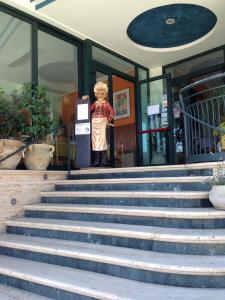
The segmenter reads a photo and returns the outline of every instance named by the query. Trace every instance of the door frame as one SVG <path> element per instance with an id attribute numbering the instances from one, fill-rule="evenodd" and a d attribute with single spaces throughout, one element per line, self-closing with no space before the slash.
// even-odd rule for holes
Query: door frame
<path id="1" fill-rule="evenodd" d="M 96 72 L 98 72 L 108 76 L 108 86 L 109 90 L 108 97 L 109 102 L 113 107 L 113 76 L 116 76 L 122 79 L 132 82 L 134 85 L 135 110 L 135 116 L 136 134 L 137 137 L 137 127 L 138 123 L 137 118 L 136 104 L 137 100 L 136 96 L 136 84 L 135 77 L 133 77 L 120 71 L 108 66 L 93 60 L 91 73 L 92 91 L 91 98 L 94 99 L 94 94 L 93 89 L 94 85 L 96 82 Z M 115 168 L 115 138 L 114 129 L 115 128 L 111 127 L 109 128 L 110 132 L 110 165 Z M 136 138 L 136 159 L 135 164 L 138 165 L 138 141 Z"/>
<path id="2" fill-rule="evenodd" d="M 170 74 L 164 74 L 162 75 L 156 76 L 148 79 L 139 81 L 138 84 L 138 88 L 140 91 L 142 83 L 143 84 L 148 84 L 147 92 L 147 96 L 149 100 L 150 98 L 150 83 L 154 81 L 161 80 L 165 79 L 167 84 L 167 91 L 168 111 L 168 126 L 169 130 L 168 132 L 166 145 L 167 151 L 166 155 L 167 160 L 167 164 L 174 164 L 175 162 L 175 148 L 174 144 L 173 123 L 173 106 L 172 99 L 171 82 L 171 78 Z M 152 147 L 151 144 L 149 148 L 150 150 L 150 159 L 151 161 L 152 153 Z M 142 153 L 143 156 L 143 142 L 141 145 Z M 142 115 L 140 121 L 138 122 L 142 123 Z M 138 132 L 141 134 L 143 133 Z"/>

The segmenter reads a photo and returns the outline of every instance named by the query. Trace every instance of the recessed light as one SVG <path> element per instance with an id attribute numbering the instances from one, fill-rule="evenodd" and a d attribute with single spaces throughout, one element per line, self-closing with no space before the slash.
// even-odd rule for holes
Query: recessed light
<path id="1" fill-rule="evenodd" d="M 165 22 L 167 25 L 172 25 L 176 23 L 175 19 L 173 18 L 167 18 Z"/>

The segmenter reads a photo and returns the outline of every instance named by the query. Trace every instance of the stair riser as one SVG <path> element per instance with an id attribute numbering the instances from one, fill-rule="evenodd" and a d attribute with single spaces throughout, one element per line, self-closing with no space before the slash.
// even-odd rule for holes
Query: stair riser
<path id="1" fill-rule="evenodd" d="M 181 183 L 177 182 L 171 183 L 128 183 L 121 184 L 117 183 L 103 183 L 101 184 L 77 184 L 65 185 L 61 184 L 55 186 L 56 191 L 157 191 L 155 190 L 162 191 L 209 191 L 211 188 L 208 182 Z"/>
<path id="2" fill-rule="evenodd" d="M 22 279 L 11 276 L 7 276 L 2 274 L 0 274 L 0 284 L 2 284 L 16 288 L 36 294 L 42 296 L 57 300 L 96 300 L 96 298 L 89 297 L 69 292 L 52 287 L 40 284 L 35 283 L 27 280 L 22 280 Z"/>
<path id="3" fill-rule="evenodd" d="M 118 172 L 106 173 L 84 174 L 76 174 L 70 175 L 70 179 L 101 179 L 132 178 L 142 178 L 163 177 L 173 177 L 194 176 L 212 176 L 213 174 L 213 170 L 211 169 L 200 169 L 196 170 L 169 170 L 159 171 L 127 172 Z"/>
<path id="4" fill-rule="evenodd" d="M 109 245 L 113 246 L 130 248 L 146 250 L 165 253 L 169 253 L 193 255 L 225 255 L 225 244 L 216 244 L 188 243 L 181 243 L 161 241 L 149 240 L 134 238 L 114 236 L 88 233 L 76 232 L 71 232 L 55 230 L 41 229 L 7 226 L 7 233 L 17 234 L 27 236 L 32 236 L 50 238 L 56 239 L 76 241 L 97 244 Z"/>
<path id="5" fill-rule="evenodd" d="M 157 272 L 145 270 L 138 268 L 133 268 L 112 264 L 88 260 L 74 258 L 49 254 L 35 252 L 23 250 L 0 247 L 0 254 L 35 261 L 78 269 L 99 273 L 148 283 L 168 285 L 183 287 L 202 288 L 225 288 L 225 276 L 210 276 L 194 275 L 190 274 L 186 275 L 180 274 L 172 274 L 164 272 Z"/>
<path id="6" fill-rule="evenodd" d="M 42 203 L 67 204 L 79 204 L 102 205 L 115 205 L 134 206 L 157 207 L 165 207 L 188 208 L 212 207 L 211 202 L 207 199 L 173 199 L 165 198 L 161 199 L 153 198 L 128 198 L 122 197 L 118 198 L 90 197 L 57 197 L 51 196 L 53 197 L 42 197 Z"/>
<path id="7" fill-rule="evenodd" d="M 84 221 L 93 222 L 102 222 L 109 223 L 126 224 L 137 225 L 162 227 L 171 228 L 198 229 L 214 229 L 225 228 L 225 219 L 179 219 L 171 218 L 151 217 L 135 216 L 131 216 L 104 214 L 83 213 L 69 212 L 62 212 L 40 211 L 26 211 L 25 214 L 26 217 L 37 218 L 56 219 Z"/>

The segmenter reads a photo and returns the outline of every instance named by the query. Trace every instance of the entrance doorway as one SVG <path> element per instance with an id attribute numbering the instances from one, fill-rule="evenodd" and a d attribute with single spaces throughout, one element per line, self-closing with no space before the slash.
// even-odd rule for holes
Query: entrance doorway
<path id="1" fill-rule="evenodd" d="M 173 150 L 172 113 L 170 91 L 170 78 L 167 76 L 160 76 L 148 80 L 142 81 L 140 85 L 141 103 L 141 110 L 142 130 L 138 133 L 142 135 L 143 163 L 144 166 L 153 165 L 161 165 L 173 163 L 173 159 L 174 149 Z"/>
<path id="2" fill-rule="evenodd" d="M 93 72 L 93 85 L 97 82 L 101 81 L 106 82 L 109 88 L 108 101 L 113 107 L 116 113 L 115 118 L 113 123 L 114 127 L 110 126 L 107 129 L 107 141 L 108 147 L 107 154 L 109 163 L 110 161 L 110 166 L 115 167 L 132 167 L 136 166 L 136 162 L 137 158 L 136 151 L 137 146 L 136 137 L 136 128 L 135 105 L 135 83 L 120 75 L 115 74 L 109 71 L 108 72 L 99 68 Z"/>

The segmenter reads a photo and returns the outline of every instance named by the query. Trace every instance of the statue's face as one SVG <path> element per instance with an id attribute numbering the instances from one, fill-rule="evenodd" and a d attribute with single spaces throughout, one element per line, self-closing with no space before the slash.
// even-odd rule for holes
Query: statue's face
<path id="1" fill-rule="evenodd" d="M 106 95 L 106 93 L 104 89 L 98 89 L 95 94 L 96 98 L 99 99 L 105 99 Z"/>

